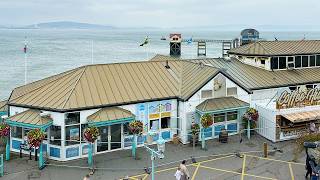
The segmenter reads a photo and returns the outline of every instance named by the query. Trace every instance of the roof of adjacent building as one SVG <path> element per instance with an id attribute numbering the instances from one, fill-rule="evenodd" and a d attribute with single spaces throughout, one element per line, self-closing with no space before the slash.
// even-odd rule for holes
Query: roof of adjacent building
<path id="1" fill-rule="evenodd" d="M 0 112 L 4 112 L 8 111 L 8 107 L 7 102 L 9 101 L 5 100 L 4 101 L 0 101 Z"/>
<path id="2" fill-rule="evenodd" d="M 9 117 L 7 120 L 9 120 L 12 122 L 27 124 L 39 126 L 45 125 L 51 122 L 52 122 L 52 118 L 48 116 L 41 116 L 41 112 L 40 110 L 30 109 L 25 111 L 24 111 L 15 115 Z"/>
<path id="3" fill-rule="evenodd" d="M 87 117 L 88 121 L 91 122 L 96 122 L 94 123 L 100 122 L 118 120 L 132 118 L 133 118 L 136 116 L 129 111 L 122 108 L 116 107 L 107 107 L 101 109 L 95 113 Z"/>
<path id="4" fill-rule="evenodd" d="M 243 55 L 252 56 L 271 56 L 292 55 L 317 54 L 320 54 L 320 40 L 301 40 L 297 41 L 259 41 L 241 46 L 237 48 L 234 48 L 228 51 L 229 54 Z"/>
<path id="5" fill-rule="evenodd" d="M 316 120 L 320 118 L 320 111 L 318 110 L 314 110 L 316 111 L 310 111 L 294 113 L 287 114 L 281 115 L 290 121 L 294 123 L 296 123 L 308 121 Z"/>
<path id="6" fill-rule="evenodd" d="M 223 97 L 219 98 L 216 98 L 208 99 L 204 101 L 196 107 L 196 109 L 202 112 L 211 112 L 224 110 L 229 109 L 236 109 L 245 107 L 249 107 L 250 104 L 236 98 L 232 97 Z"/>
<path id="7" fill-rule="evenodd" d="M 191 60 L 194 62 L 202 62 L 207 65 L 214 66 L 212 67 L 220 68 L 223 73 L 230 79 L 245 90 L 251 92 L 254 90 L 274 88 L 280 87 L 284 87 L 308 84 L 320 83 L 320 67 L 311 68 L 297 69 L 292 70 L 270 71 L 260 68 L 245 64 L 233 58 L 231 60 L 221 59 L 211 59 L 207 58 L 209 59 Z"/>
<path id="8" fill-rule="evenodd" d="M 202 65 L 198 63 L 187 61 L 177 60 L 168 62 L 170 68 L 166 68 L 166 62 L 162 61 L 151 61 L 123 63 L 107 64 L 89 65 L 81 67 L 35 82 L 14 89 L 9 99 L 9 105 L 55 111 L 68 111 L 99 108 L 111 106 L 158 100 L 178 98 L 182 100 L 187 100 L 211 79 L 220 72 L 217 68 Z"/>

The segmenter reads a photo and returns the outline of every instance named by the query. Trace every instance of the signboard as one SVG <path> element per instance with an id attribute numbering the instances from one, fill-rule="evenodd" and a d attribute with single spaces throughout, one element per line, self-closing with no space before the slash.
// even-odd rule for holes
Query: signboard
<path id="1" fill-rule="evenodd" d="M 308 89 L 304 91 L 300 91 L 298 90 L 291 92 L 286 91 L 282 92 L 276 102 L 277 104 L 277 109 L 282 109 L 298 107 L 305 106 L 319 105 L 320 103 L 320 88 L 315 88 L 313 89 Z"/>
<path id="2" fill-rule="evenodd" d="M 147 109 L 148 111 L 147 106 L 147 104 L 145 103 L 140 103 L 136 105 L 136 119 L 142 121 L 144 125 L 144 129 L 145 133 L 147 130 L 148 124 Z"/>

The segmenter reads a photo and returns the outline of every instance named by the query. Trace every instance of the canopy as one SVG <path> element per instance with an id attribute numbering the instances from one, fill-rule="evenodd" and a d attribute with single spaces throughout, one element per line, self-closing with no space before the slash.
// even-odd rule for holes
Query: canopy
<path id="1" fill-rule="evenodd" d="M 36 128 L 45 129 L 52 125 L 53 121 L 50 115 L 43 115 L 40 110 L 29 109 L 29 110 L 24 111 L 15 115 L 11 116 L 6 119 L 5 118 L 5 122 L 11 126 L 15 126 L 27 128 Z"/>
<path id="2" fill-rule="evenodd" d="M 130 111 L 117 107 L 109 107 L 101 109 L 100 110 L 93 114 L 87 117 L 88 122 L 89 126 L 93 126 L 91 125 L 98 126 L 103 126 L 107 125 L 116 124 L 127 122 L 129 122 L 135 119 L 135 115 L 130 112 Z"/>
<path id="3" fill-rule="evenodd" d="M 320 110 L 315 110 L 317 111 L 311 111 L 295 113 L 281 115 L 290 121 L 294 123 L 309 121 L 320 119 Z"/>
<path id="4" fill-rule="evenodd" d="M 215 113 L 221 111 L 221 112 L 224 111 L 235 110 L 243 108 L 247 108 L 250 106 L 249 103 L 247 103 L 243 101 L 233 97 L 222 97 L 220 98 L 216 98 L 208 99 L 203 102 L 196 107 L 196 110 L 201 113 L 210 113 L 214 112 Z"/>

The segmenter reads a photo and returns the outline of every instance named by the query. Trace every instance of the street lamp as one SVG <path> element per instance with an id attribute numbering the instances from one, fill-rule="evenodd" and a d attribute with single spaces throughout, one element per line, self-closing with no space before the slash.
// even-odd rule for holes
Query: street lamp
<path id="1" fill-rule="evenodd" d="M 152 178 L 150 179 L 154 180 L 154 162 L 155 158 L 163 159 L 164 158 L 165 146 L 165 141 L 162 137 L 161 132 L 159 132 L 159 139 L 157 141 L 157 150 L 155 150 L 151 148 L 146 145 L 144 145 L 144 146 L 150 154 L 152 165 L 152 171 L 151 169 Z M 151 137 L 155 135 L 156 133 L 153 131 L 149 131 L 148 134 L 149 137 Z"/>

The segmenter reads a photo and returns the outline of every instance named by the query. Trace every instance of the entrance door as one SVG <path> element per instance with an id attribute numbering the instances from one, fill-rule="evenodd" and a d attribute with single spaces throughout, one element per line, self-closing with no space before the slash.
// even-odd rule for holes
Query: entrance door
<path id="1" fill-rule="evenodd" d="M 109 143 L 108 138 L 109 126 L 102 126 L 104 127 L 99 127 L 100 135 L 100 140 L 97 140 L 97 152 L 108 151 L 109 149 Z"/>
<path id="2" fill-rule="evenodd" d="M 110 126 L 111 134 L 111 150 L 112 150 L 116 149 L 121 148 L 121 124 L 114 124 L 116 125 L 112 125 Z"/>

